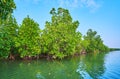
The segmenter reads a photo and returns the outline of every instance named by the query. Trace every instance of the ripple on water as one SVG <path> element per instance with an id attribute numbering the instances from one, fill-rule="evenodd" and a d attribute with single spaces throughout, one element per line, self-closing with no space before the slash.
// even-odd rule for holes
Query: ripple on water
<path id="1" fill-rule="evenodd" d="M 112 52 L 106 55 L 105 62 L 106 71 L 105 72 L 103 75 L 103 76 L 100 77 L 100 79 L 120 79 L 120 63 L 119 65 L 120 57 L 120 52 L 118 51 L 114 52 Z"/>
<path id="2" fill-rule="evenodd" d="M 38 79 L 44 79 L 46 78 L 39 73 L 41 72 L 37 72 L 36 77 Z"/>

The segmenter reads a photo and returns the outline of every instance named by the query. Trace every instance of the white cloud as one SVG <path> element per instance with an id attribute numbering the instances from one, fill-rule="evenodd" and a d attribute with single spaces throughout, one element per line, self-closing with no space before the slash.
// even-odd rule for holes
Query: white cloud
<path id="1" fill-rule="evenodd" d="M 38 4 L 41 0 L 33 0 L 34 3 Z"/>
<path id="2" fill-rule="evenodd" d="M 73 8 L 78 7 L 83 8 L 81 7 L 86 7 L 87 8 L 92 12 L 96 11 L 99 7 L 100 9 L 101 4 L 102 3 L 100 3 L 95 0 L 60 0 L 58 1 L 59 5 L 59 6 L 64 7 L 72 7 Z"/>
<path id="3" fill-rule="evenodd" d="M 38 2 L 41 0 L 34 0 L 32 1 Z"/>
<path id="4" fill-rule="evenodd" d="M 89 8 L 91 12 L 93 12 L 97 10 L 101 5 L 102 4 L 98 3 L 94 0 L 79 0 L 81 1 L 81 5 L 83 5 L 85 7 Z"/>
<path id="5" fill-rule="evenodd" d="M 42 0 L 15 0 L 15 2 L 16 2 L 20 1 L 18 2 L 23 1 L 26 3 L 31 3 L 29 2 L 37 4 Z"/>
<path id="6" fill-rule="evenodd" d="M 64 7 L 62 6 L 67 7 L 78 7 L 78 0 L 60 0 L 58 1 L 59 5 L 59 6 Z"/>
<path id="7" fill-rule="evenodd" d="M 99 9 L 102 4 L 101 5 L 102 0 L 22 0 L 29 3 L 30 2 L 34 3 L 35 4 L 39 4 L 40 2 L 44 2 L 46 4 L 50 3 L 57 2 L 56 5 L 57 3 L 59 7 L 63 7 L 68 8 L 66 7 L 75 8 L 87 8 L 90 12 L 94 12 Z M 17 1 L 22 1 L 20 0 L 14 0 Z"/>

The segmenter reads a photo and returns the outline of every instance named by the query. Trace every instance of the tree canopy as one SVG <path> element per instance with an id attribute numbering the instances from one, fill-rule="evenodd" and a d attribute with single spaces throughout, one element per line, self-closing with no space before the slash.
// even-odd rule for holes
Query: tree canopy
<path id="1" fill-rule="evenodd" d="M 13 13 L 13 11 L 16 7 L 15 2 L 14 4 L 14 0 L 0 0 L 0 21 L 2 19 L 6 19 L 8 15 L 11 15 L 9 14 Z"/>
<path id="2" fill-rule="evenodd" d="M 39 24 L 32 19 L 28 16 L 25 18 L 23 20 L 21 25 L 18 25 L 15 18 L 12 15 L 13 10 L 16 8 L 14 1 L 15 0 L 1 0 L 0 3 L 0 46 L 0 58 L 7 58 L 14 59 L 18 56 L 21 58 L 38 58 L 44 56 L 42 57 L 52 58 L 57 59 L 55 58 L 61 59 L 68 56 L 71 56 L 83 53 L 83 52 L 87 53 L 100 52 L 105 52 L 109 50 L 107 46 L 105 45 L 104 45 L 103 41 L 100 36 L 101 35 L 97 35 L 97 32 L 90 29 L 87 31 L 86 35 L 82 36 L 81 32 L 77 31 L 77 29 L 79 25 L 79 21 L 73 21 L 73 19 L 68 10 L 63 8 L 57 8 L 59 9 L 52 8 L 51 12 L 50 10 L 51 17 L 51 21 L 46 21 L 45 26 L 45 27 L 42 31 L 39 27 Z"/>
<path id="3" fill-rule="evenodd" d="M 25 17 L 22 23 L 22 24 L 18 30 L 18 34 L 16 38 L 16 47 L 18 47 L 18 51 L 19 51 L 21 57 L 30 56 L 35 56 L 39 54 L 40 54 L 40 49 L 41 51 L 40 44 L 40 31 L 39 24 L 34 21 L 33 19 L 29 18 L 29 16 L 26 17 L 26 19 Z"/>
<path id="4" fill-rule="evenodd" d="M 12 16 L 8 17 L 7 21 L 4 21 L 0 26 L 0 57 L 8 57 L 10 53 L 15 53 L 16 52 L 15 48 L 16 50 L 15 45 L 15 39 L 17 35 L 18 24 L 17 23 L 15 18 L 11 15 Z"/>
<path id="5" fill-rule="evenodd" d="M 84 41 L 87 41 L 88 44 L 87 45 L 85 48 L 86 51 L 89 52 L 104 52 L 109 50 L 107 46 L 105 45 L 104 45 L 103 41 L 100 36 L 101 35 L 97 35 L 97 32 L 92 30 L 93 29 L 89 29 L 87 32 L 87 33 L 84 37 Z"/>
<path id="6" fill-rule="evenodd" d="M 54 59 L 55 58 L 62 58 L 66 56 L 73 55 L 76 51 L 77 46 L 81 44 L 79 43 L 81 40 L 81 34 L 80 32 L 76 32 L 77 28 L 79 24 L 79 22 L 77 21 L 72 21 L 72 17 L 70 15 L 69 11 L 67 9 L 59 8 L 58 7 L 57 11 L 53 8 L 50 12 L 51 16 L 52 14 L 51 21 L 52 22 L 48 22 L 47 20 L 45 27 L 45 30 L 44 28 L 43 33 L 41 37 L 43 41 L 41 42 L 43 43 L 42 46 L 43 44 L 42 48 L 43 52 L 42 50 L 43 53 L 48 53 L 52 55 Z"/>

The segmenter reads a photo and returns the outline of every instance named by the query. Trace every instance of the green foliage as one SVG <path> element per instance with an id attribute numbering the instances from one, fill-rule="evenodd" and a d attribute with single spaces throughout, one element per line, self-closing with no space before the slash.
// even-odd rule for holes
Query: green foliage
<path id="1" fill-rule="evenodd" d="M 66 9 L 60 8 L 59 7 L 57 11 L 53 8 L 50 12 L 51 16 L 52 14 L 51 22 L 49 22 L 47 21 L 45 26 L 45 30 L 44 28 L 43 33 L 41 39 L 42 37 L 42 52 L 45 53 L 53 55 L 53 58 L 62 58 L 66 56 L 73 55 L 76 51 L 77 46 L 81 43 L 79 43 L 81 40 L 81 34 L 80 32 L 76 32 L 77 28 L 79 24 L 79 22 L 78 21 L 74 21 L 73 23 L 72 18 L 70 15 L 69 11 Z"/>
<path id="2" fill-rule="evenodd" d="M 13 11 L 16 7 L 15 2 L 14 4 L 14 0 L 0 0 L 0 19 L 6 19 L 8 16 L 9 15 L 12 13 L 13 13 Z"/>
<path id="3" fill-rule="evenodd" d="M 11 15 L 11 16 L 8 17 L 7 20 L 4 21 L 4 23 L 0 24 L 0 51 L 1 49 L 0 53 L 0 57 L 6 57 L 7 58 L 8 57 L 10 53 L 14 53 L 15 50 L 16 52 L 15 47 L 15 37 L 17 36 L 17 32 L 18 26 L 15 18 Z"/>
<path id="4" fill-rule="evenodd" d="M 5 58 L 7 58 L 9 54 L 10 50 L 10 44 L 11 40 L 8 38 L 10 38 L 5 28 L 1 27 L 0 28 L 0 57 Z"/>
<path id="5" fill-rule="evenodd" d="M 88 44 L 84 46 L 86 51 L 89 52 L 104 52 L 109 50 L 107 46 L 104 45 L 102 40 L 99 34 L 98 36 L 96 31 L 92 31 L 92 29 L 89 29 L 87 32 L 87 34 L 88 35 L 84 36 L 84 41 L 88 42 L 86 43 Z"/>
<path id="6" fill-rule="evenodd" d="M 17 37 L 18 32 L 18 28 L 19 28 L 15 18 L 13 16 L 9 16 L 11 17 L 8 17 L 6 24 L 5 22 L 7 32 L 8 32 L 11 42 L 10 43 L 10 53 L 14 54 L 17 53 L 17 48 L 15 46 L 15 40 L 16 42 L 15 38 Z"/>
<path id="7" fill-rule="evenodd" d="M 77 21 L 73 21 L 71 16 L 68 10 L 67 9 L 59 8 L 56 10 L 54 7 L 50 12 L 51 16 L 52 14 L 51 20 L 50 22 L 46 21 L 45 26 L 46 27 L 42 30 L 40 30 L 39 25 L 38 23 L 37 23 L 32 19 L 27 16 L 23 21 L 19 28 L 15 18 L 11 15 L 12 12 L 15 7 L 13 0 L 1 0 L 0 3 L 0 57 L 3 57 L 8 58 L 8 56 L 20 55 L 21 58 L 34 56 L 35 57 L 41 55 L 45 55 L 48 57 L 57 58 L 61 59 L 67 56 L 74 55 L 74 54 L 84 52 L 84 51 L 89 52 L 104 52 L 109 50 L 107 46 L 104 45 L 100 35 L 97 35 L 97 32 L 90 29 L 88 30 L 87 35 L 83 37 L 83 40 L 81 39 L 82 37 L 81 33 L 77 31 L 78 25 L 79 27 L 79 22 Z"/>
<path id="8" fill-rule="evenodd" d="M 16 47 L 20 48 L 19 49 L 18 51 L 19 51 L 21 57 L 30 56 L 35 56 L 39 54 L 40 54 L 40 48 L 41 50 L 40 45 L 40 31 L 38 23 L 34 22 L 34 20 L 29 18 L 29 16 L 26 17 L 26 19 L 25 17 L 22 23 L 22 24 L 18 30 L 18 37 L 16 39 Z"/>
<path id="9" fill-rule="evenodd" d="M 110 48 L 110 51 L 119 51 L 120 49 L 120 48 Z"/>

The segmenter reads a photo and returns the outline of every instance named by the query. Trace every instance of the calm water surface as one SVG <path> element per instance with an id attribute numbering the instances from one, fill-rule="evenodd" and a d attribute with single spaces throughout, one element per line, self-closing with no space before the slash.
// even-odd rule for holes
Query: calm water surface
<path id="1" fill-rule="evenodd" d="M 106 54 L 91 54 L 83 55 L 79 57 L 75 57 L 66 59 L 60 61 L 56 60 L 52 61 L 41 60 L 25 61 L 0 61 L 0 79 L 120 79 L 120 51 L 113 51 L 115 52 L 110 52 Z"/>

